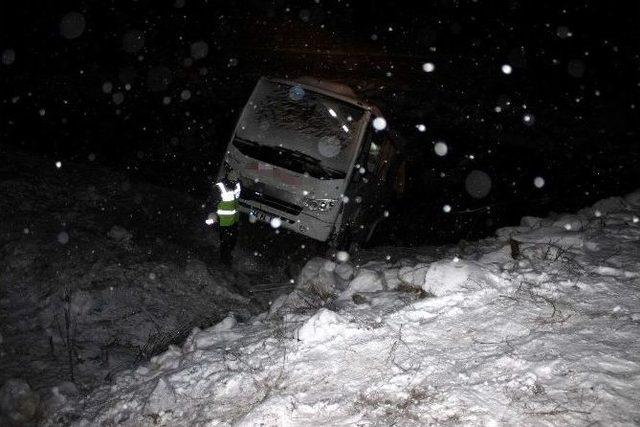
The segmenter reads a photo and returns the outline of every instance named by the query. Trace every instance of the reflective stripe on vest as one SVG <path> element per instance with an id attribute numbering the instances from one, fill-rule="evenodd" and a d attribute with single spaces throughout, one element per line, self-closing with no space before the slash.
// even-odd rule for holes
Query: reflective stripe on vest
<path id="1" fill-rule="evenodd" d="M 237 210 L 234 209 L 232 210 L 218 209 L 216 213 L 220 216 L 229 215 L 235 215 L 237 211 Z"/>

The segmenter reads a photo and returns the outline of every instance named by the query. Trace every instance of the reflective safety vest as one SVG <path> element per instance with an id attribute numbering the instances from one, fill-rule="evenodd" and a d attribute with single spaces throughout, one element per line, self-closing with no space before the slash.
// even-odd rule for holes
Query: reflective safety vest
<path id="1" fill-rule="evenodd" d="M 224 183 L 220 182 L 216 184 L 220 192 L 221 200 L 217 206 L 217 211 L 216 213 L 218 217 L 220 226 L 225 227 L 231 226 L 239 221 L 239 215 L 237 199 L 239 198 L 241 189 L 239 181 L 235 186 L 235 189 L 227 189 L 224 184 Z"/>

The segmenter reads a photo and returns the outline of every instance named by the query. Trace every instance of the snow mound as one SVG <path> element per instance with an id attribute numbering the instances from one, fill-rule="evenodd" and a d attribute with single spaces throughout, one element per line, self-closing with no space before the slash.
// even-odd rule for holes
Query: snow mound
<path id="1" fill-rule="evenodd" d="M 380 274 L 375 271 L 364 268 L 359 271 L 354 279 L 350 281 L 346 290 L 340 294 L 339 299 L 347 299 L 352 298 L 355 293 L 368 293 L 382 291 L 384 287 Z"/>
<path id="2" fill-rule="evenodd" d="M 336 299 L 346 289 L 350 279 L 354 274 L 354 268 L 348 263 L 339 264 L 323 258 L 317 257 L 308 261 L 299 274 L 294 291 L 289 294 L 278 297 L 271 305 L 270 314 L 304 311 L 310 309 L 316 309 L 323 306 L 328 302 Z"/>
<path id="3" fill-rule="evenodd" d="M 493 275 L 474 262 L 456 259 L 454 260 L 445 260 L 434 262 L 430 264 L 419 264 L 414 267 L 404 267 L 400 269 L 398 276 L 403 284 L 414 288 L 421 289 L 430 294 L 436 296 L 444 296 L 459 292 L 465 288 L 481 286 L 494 283 L 496 279 Z"/>
<path id="4" fill-rule="evenodd" d="M 634 208 L 640 208 L 640 190 L 637 190 L 637 191 L 627 194 L 624 199 L 627 204 Z"/>
<path id="5" fill-rule="evenodd" d="M 326 341 L 340 335 L 348 321 L 336 313 L 327 309 L 323 308 L 310 318 L 297 330 L 296 335 L 297 339 L 305 343 L 314 343 Z"/>
<path id="6" fill-rule="evenodd" d="M 314 258 L 306 263 L 299 275 L 296 285 L 296 289 L 311 290 L 321 294 L 337 294 L 339 290 L 344 284 L 342 279 L 336 272 L 337 264 L 323 258 Z"/>
<path id="7" fill-rule="evenodd" d="M 440 248 L 437 261 L 411 254 L 393 264 L 386 262 L 387 248 L 375 260 L 355 269 L 355 277 L 349 282 L 336 273 L 337 264 L 317 258 L 305 267 L 295 291 L 273 303 L 281 308 L 243 322 L 230 317 L 205 331 L 194 330 L 189 340 L 203 344 L 186 350 L 172 347 L 135 371 L 124 371 L 110 384 L 48 416 L 44 425 L 55 425 L 61 413 L 86 425 L 145 425 L 154 420 L 163 425 L 605 425 L 634 425 L 640 417 L 640 287 L 639 223 L 622 219 L 638 215 L 640 209 L 614 199 L 599 204 L 600 216 L 589 217 L 589 212 L 524 221 L 503 235 L 519 239 L 520 251 L 514 258 L 511 243 L 496 237 L 468 244 L 460 258 L 454 256 L 460 248 Z M 579 221 L 583 230 L 568 230 L 558 222 Z M 368 304 L 357 304 L 354 296 L 365 293 Z M 300 311 L 291 310 L 294 302 L 308 301 Z"/>
<path id="8" fill-rule="evenodd" d="M 585 237 L 583 233 L 576 231 L 567 231 L 566 229 L 558 227 L 539 227 L 528 232 L 513 234 L 512 239 L 520 243 L 553 245 L 564 248 L 580 248 L 584 245 Z"/>
<path id="9" fill-rule="evenodd" d="M 198 328 L 195 328 L 185 342 L 183 346 L 183 352 L 191 352 L 200 349 L 208 348 L 213 346 L 221 340 L 221 335 L 231 332 L 237 324 L 237 320 L 231 314 L 215 325 L 203 331 Z"/>

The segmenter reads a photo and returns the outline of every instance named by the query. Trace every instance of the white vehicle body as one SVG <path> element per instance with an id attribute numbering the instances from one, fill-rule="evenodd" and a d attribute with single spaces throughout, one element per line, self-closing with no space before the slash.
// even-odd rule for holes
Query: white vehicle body
<path id="1" fill-rule="evenodd" d="M 239 202 L 240 211 L 249 215 L 251 221 L 271 222 L 276 217 L 280 226 L 319 241 L 326 241 L 339 234 L 344 227 L 361 209 L 345 209 L 346 205 L 354 202 L 347 199 L 354 190 L 354 174 L 361 174 L 355 181 L 372 183 L 365 176 L 364 166 L 358 164 L 365 139 L 372 131 L 371 124 L 378 108 L 360 101 L 344 86 L 331 86 L 316 80 L 295 81 L 261 78 L 244 108 L 227 149 L 219 178 L 231 169 L 238 172 L 243 187 Z M 373 191 L 382 197 L 381 191 Z"/>

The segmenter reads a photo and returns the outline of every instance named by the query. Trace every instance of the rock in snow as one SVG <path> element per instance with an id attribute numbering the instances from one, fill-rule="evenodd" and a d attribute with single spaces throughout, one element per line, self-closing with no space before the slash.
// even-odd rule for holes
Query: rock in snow
<path id="1" fill-rule="evenodd" d="M 25 381 L 18 379 L 8 379 L 0 389 L 0 425 L 26 425 L 31 423 L 36 415 L 39 403 L 39 397 L 30 387 Z"/>

